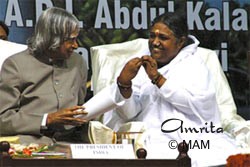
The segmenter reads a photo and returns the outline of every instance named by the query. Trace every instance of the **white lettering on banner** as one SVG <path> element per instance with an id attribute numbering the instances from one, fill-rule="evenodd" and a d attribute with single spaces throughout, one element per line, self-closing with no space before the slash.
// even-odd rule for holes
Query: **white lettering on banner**
<path id="1" fill-rule="evenodd" d="M 47 8 L 52 7 L 54 6 L 51 0 L 37 0 L 36 3 L 36 19 L 37 21 L 39 17 L 43 11 L 44 10 Z M 73 13 L 73 4 L 72 0 L 64 0 L 66 1 L 65 5 L 66 3 L 65 10 L 66 10 L 71 13 Z M 80 28 L 83 28 L 83 22 L 81 21 L 79 21 Z M 45 6 L 46 6 L 46 8 L 42 8 Z"/>
<path id="2" fill-rule="evenodd" d="M 228 49 L 227 51 L 228 46 L 226 42 L 222 42 L 221 45 L 221 50 L 215 50 L 217 55 L 219 56 L 220 55 L 221 64 L 223 71 L 228 71 Z"/>
<path id="3" fill-rule="evenodd" d="M 115 27 L 116 28 L 128 29 L 130 24 L 129 25 L 130 19 L 130 18 L 126 16 L 129 16 L 129 11 L 127 7 L 120 7 L 120 1 L 115 1 L 115 24 L 116 22 Z M 123 17 L 123 19 L 121 19 L 122 15 Z M 121 23 L 122 21 L 123 20 L 123 23 Z"/>
<path id="4" fill-rule="evenodd" d="M 239 16 L 239 17 L 234 19 L 232 23 L 232 26 L 234 30 L 238 31 L 243 30 L 247 31 L 248 30 L 248 26 L 247 11 L 242 9 L 235 9 L 232 14 L 234 16 L 240 15 Z"/>
<path id="5" fill-rule="evenodd" d="M 65 0 L 66 2 L 66 10 L 70 12 L 71 13 L 73 13 L 73 4 L 72 0 Z"/>
<path id="6" fill-rule="evenodd" d="M 150 8 L 150 22 L 154 21 L 153 20 L 157 15 L 156 16 L 157 12 L 156 8 Z M 158 11 L 159 9 L 159 14 L 163 14 L 165 12 L 165 8 L 159 8 Z"/>
<path id="7" fill-rule="evenodd" d="M 109 9 L 108 5 L 107 0 L 102 0 L 98 2 L 98 6 L 97 11 L 95 22 L 95 28 L 101 28 L 101 24 L 104 23 L 106 24 L 106 27 L 112 29 L 113 27 L 111 17 L 109 10 Z M 104 17 L 102 17 L 102 13 L 104 12 Z"/>
<path id="8" fill-rule="evenodd" d="M 174 1 L 168 1 L 168 11 L 170 12 L 174 12 Z"/>
<path id="9" fill-rule="evenodd" d="M 223 26 L 224 30 L 229 30 L 230 26 L 229 25 L 229 5 L 228 3 L 223 3 L 223 18 L 226 20 L 228 20 L 228 21 L 225 21 L 224 24 L 224 28 Z"/>
<path id="10" fill-rule="evenodd" d="M 43 6 L 46 5 L 46 8 L 51 7 L 53 7 L 53 4 L 51 0 L 36 0 L 36 22 L 43 11 Z"/>
<path id="11" fill-rule="evenodd" d="M 135 7 L 132 11 L 132 23 L 130 23 L 130 13 L 128 8 L 126 7 L 121 7 L 121 1 L 119 0 L 115 0 L 114 3 L 114 14 L 115 12 L 114 21 L 114 27 L 113 24 L 112 19 L 109 10 L 108 2 L 107 0 L 103 0 L 98 2 L 97 12 L 96 16 L 94 28 L 101 28 L 102 23 L 103 24 L 107 24 L 105 28 L 112 29 L 115 27 L 117 29 L 128 29 L 131 25 L 132 24 L 134 29 L 147 29 L 148 27 L 148 18 L 147 9 L 148 11 L 147 5 L 147 1 L 141 1 L 141 3 L 140 7 Z M 156 8 L 151 8 L 149 9 L 150 13 L 150 21 L 152 21 L 156 16 L 157 11 Z M 173 13 L 174 9 L 174 1 L 168 1 L 168 11 Z M 165 8 L 158 8 L 159 13 L 157 14 L 161 14 L 165 12 Z"/>
<path id="12" fill-rule="evenodd" d="M 222 44 L 221 42 L 221 49 L 222 47 L 221 52 L 221 61 L 222 67 L 224 71 L 228 71 L 228 56 L 227 43 L 223 42 Z"/>
<path id="13" fill-rule="evenodd" d="M 17 26 L 23 27 L 23 22 L 21 13 L 19 5 L 18 0 L 10 0 L 8 1 L 6 17 L 5 21 L 6 25 L 10 26 L 12 21 L 16 22 Z"/>
<path id="14" fill-rule="evenodd" d="M 210 9 L 206 11 L 205 14 L 205 15 L 210 16 L 205 22 L 205 26 L 207 29 L 208 30 L 219 30 L 220 24 L 220 14 L 219 10 L 214 9 Z"/>
<path id="15" fill-rule="evenodd" d="M 133 27 L 136 29 L 147 29 L 147 2 L 145 1 L 141 1 L 141 8 L 137 7 L 135 7 L 132 14 L 133 18 Z M 141 23 L 139 23 L 139 20 L 141 20 Z"/>
<path id="16" fill-rule="evenodd" d="M 135 29 L 148 29 L 148 25 L 156 16 L 166 12 L 166 7 L 168 12 L 174 12 L 175 1 L 171 0 L 166 1 L 166 6 L 157 7 L 148 7 L 148 1 L 140 0 L 140 5 L 131 9 L 125 6 L 121 6 L 121 0 L 114 0 L 114 16 L 111 17 L 111 13 L 109 7 L 108 0 L 102 0 L 98 1 L 97 10 L 94 26 L 94 28 L 121 29 L 127 29 L 132 26 Z M 206 8 L 204 14 L 207 18 L 205 20 L 201 19 L 201 14 L 203 8 L 206 3 L 202 1 L 195 2 L 191 1 L 186 1 L 187 13 L 187 19 L 190 30 L 194 30 L 196 26 L 198 30 L 223 30 L 227 31 L 231 30 L 240 31 L 248 31 L 248 24 L 249 20 L 248 11 L 242 8 L 230 9 L 230 2 L 226 1 L 222 2 L 222 9 L 212 8 Z M 8 0 L 7 5 L 5 21 L 8 26 L 11 26 L 11 22 L 16 22 L 17 27 L 34 27 L 33 19 L 25 20 L 22 15 L 22 11 L 27 9 L 20 9 L 21 0 Z M 35 14 L 33 14 L 37 21 L 38 18 L 43 11 L 44 10 L 49 7 L 53 7 L 54 5 L 52 0 L 34 0 L 35 10 Z M 66 10 L 73 13 L 73 0 L 64 0 Z M 80 27 L 83 28 L 83 23 L 84 22 L 80 21 Z"/>
<path id="17" fill-rule="evenodd" d="M 150 22 L 154 21 L 153 20 L 157 15 L 156 16 L 157 12 L 157 9 L 155 8 L 150 8 Z M 168 1 L 168 12 L 174 12 L 174 1 Z M 158 11 L 159 15 L 160 15 L 164 13 L 165 13 L 165 8 L 160 7 L 159 9 L 158 7 Z"/>
<path id="18" fill-rule="evenodd" d="M 221 15 L 219 9 L 214 8 L 210 8 L 206 9 L 205 14 L 206 16 L 210 16 L 212 17 L 208 17 L 205 21 L 205 28 L 204 26 L 201 19 L 199 14 L 204 3 L 200 1 L 195 4 L 194 6 L 194 2 L 188 1 L 187 4 L 187 12 L 188 24 L 190 29 L 193 30 L 196 24 L 198 30 L 230 30 L 231 27 L 234 31 L 248 30 L 248 20 L 247 11 L 243 9 L 239 9 L 239 8 L 233 10 L 231 15 L 237 17 L 233 18 L 231 18 L 232 22 L 230 28 L 230 13 L 229 2 L 223 2 L 223 6 L 222 10 L 223 12 L 221 17 Z"/>
<path id="19" fill-rule="evenodd" d="M 196 5 L 194 10 L 193 7 L 194 9 L 193 2 L 188 1 L 187 4 L 187 12 L 189 16 L 186 18 L 188 18 L 187 20 L 189 28 L 192 30 L 194 29 L 194 23 L 196 23 L 197 29 L 202 30 L 204 30 L 204 27 L 202 23 L 201 19 L 199 15 L 199 13 L 201 9 L 203 2 L 196 2 L 198 3 Z"/>

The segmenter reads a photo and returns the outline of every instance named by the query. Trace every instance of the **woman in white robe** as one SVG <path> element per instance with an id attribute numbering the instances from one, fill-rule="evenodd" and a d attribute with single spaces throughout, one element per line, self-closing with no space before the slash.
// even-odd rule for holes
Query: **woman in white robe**
<path id="1" fill-rule="evenodd" d="M 147 131 L 146 144 L 148 152 L 148 158 L 175 158 L 179 155 L 177 149 L 173 149 L 176 145 L 184 140 L 188 143 L 190 149 L 188 153 L 192 160 L 192 166 L 207 166 L 225 164 L 228 156 L 236 153 L 236 147 L 231 139 L 223 133 L 220 122 L 220 117 L 215 95 L 215 89 L 213 85 L 213 78 L 200 56 L 196 53 L 199 42 L 194 36 L 188 35 L 188 29 L 186 19 L 178 13 L 167 13 L 158 17 L 154 20 L 150 29 L 149 44 L 150 55 L 134 58 L 127 62 L 116 81 L 118 82 L 111 86 L 115 101 L 118 102 L 124 101 L 123 105 L 117 109 L 110 119 L 110 125 L 118 120 L 123 123 L 131 121 L 141 121 L 145 123 L 147 127 Z"/>

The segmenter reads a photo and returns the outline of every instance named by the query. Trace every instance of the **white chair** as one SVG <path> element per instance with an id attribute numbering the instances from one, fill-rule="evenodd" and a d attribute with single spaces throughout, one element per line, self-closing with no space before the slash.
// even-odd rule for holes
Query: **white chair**
<path id="1" fill-rule="evenodd" d="M 121 43 L 102 45 L 93 47 L 90 49 L 92 64 L 92 73 L 93 71 L 91 82 L 92 89 L 94 94 L 98 93 L 100 90 L 116 81 L 116 79 L 125 63 L 129 58 L 138 56 L 139 57 L 149 53 L 148 46 L 148 40 L 140 38 L 130 41 Z M 219 107 L 219 110 L 221 114 L 221 120 L 222 126 L 226 132 L 237 138 L 239 143 L 245 147 L 246 144 L 250 143 L 250 139 L 246 133 L 250 134 L 250 123 L 237 114 L 237 109 L 227 80 L 221 66 L 217 55 L 215 51 L 208 49 L 199 47 L 198 51 L 208 68 L 214 76 L 215 80 L 216 96 Z"/>
<path id="2" fill-rule="evenodd" d="M 27 45 L 25 45 L 21 44 L 8 41 L 2 40 L 0 40 L 0 54 L 1 52 L 0 59 L 0 72 L 1 70 L 2 65 L 5 60 L 6 59 L 10 56 L 14 54 L 22 51 L 26 49 L 27 49 Z"/>
<path id="3" fill-rule="evenodd" d="M 92 65 L 92 71 L 91 86 L 94 94 L 98 93 L 99 91 L 108 85 L 109 85 L 115 81 L 125 63 L 129 58 L 137 56 L 141 56 L 149 53 L 148 48 L 148 44 L 146 39 L 139 38 L 139 39 L 134 40 L 126 42 L 113 44 L 104 45 L 92 47 L 91 46 L 90 50 Z"/>

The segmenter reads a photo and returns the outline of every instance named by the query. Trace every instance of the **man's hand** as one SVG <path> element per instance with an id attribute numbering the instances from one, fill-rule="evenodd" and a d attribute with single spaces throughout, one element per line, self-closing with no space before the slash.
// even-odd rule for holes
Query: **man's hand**
<path id="1" fill-rule="evenodd" d="M 76 118 L 73 116 L 80 115 L 86 115 L 87 113 L 87 112 L 83 110 L 86 109 L 82 106 L 73 106 L 75 107 L 63 109 L 53 113 L 49 113 L 47 119 L 47 123 L 46 121 L 47 126 L 53 124 L 59 124 L 68 125 L 79 126 L 87 122 L 87 121 L 81 118 Z"/>

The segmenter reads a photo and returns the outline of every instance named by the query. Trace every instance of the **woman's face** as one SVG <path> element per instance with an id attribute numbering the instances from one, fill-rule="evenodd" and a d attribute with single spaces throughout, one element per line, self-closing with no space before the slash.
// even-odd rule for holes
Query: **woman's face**
<path id="1" fill-rule="evenodd" d="M 174 35 L 174 34 L 165 24 L 158 22 L 160 23 L 156 23 L 150 30 L 149 43 L 149 50 L 150 48 L 151 55 L 157 62 L 159 67 L 163 66 L 167 64 L 177 55 L 179 51 L 182 47 L 184 43 L 182 39 L 181 40 L 176 38 Z"/>
<path id="2" fill-rule="evenodd" d="M 7 34 L 2 26 L 0 26 L 0 39 L 4 40 L 8 40 L 8 38 Z"/>

